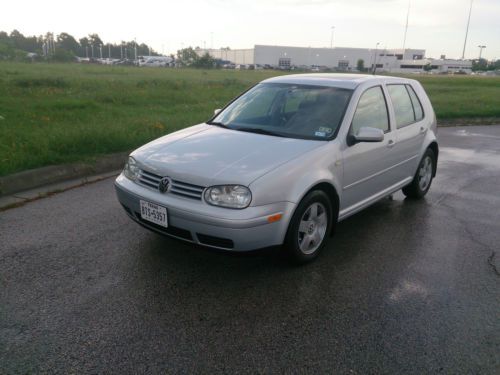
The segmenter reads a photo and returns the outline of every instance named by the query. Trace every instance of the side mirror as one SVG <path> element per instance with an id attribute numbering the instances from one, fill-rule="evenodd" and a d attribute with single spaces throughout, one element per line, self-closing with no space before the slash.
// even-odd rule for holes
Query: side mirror
<path id="1" fill-rule="evenodd" d="M 222 109 L 215 109 L 214 112 L 214 116 L 218 114 L 221 110 Z"/>
<path id="2" fill-rule="evenodd" d="M 382 142 L 384 139 L 384 133 L 381 129 L 377 128 L 367 127 L 361 127 L 356 135 L 349 135 L 347 140 L 349 146 L 362 142 Z"/>

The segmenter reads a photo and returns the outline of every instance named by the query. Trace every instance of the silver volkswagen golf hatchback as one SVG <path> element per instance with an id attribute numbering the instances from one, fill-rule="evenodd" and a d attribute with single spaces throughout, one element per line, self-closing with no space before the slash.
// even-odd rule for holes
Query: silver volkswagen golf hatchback
<path id="1" fill-rule="evenodd" d="M 211 120 L 159 138 L 132 152 L 122 173 L 115 181 L 117 196 L 129 216 L 139 224 L 156 232 L 206 246 L 233 251 L 245 251 L 282 244 L 296 262 L 306 262 L 315 258 L 324 246 L 336 223 L 400 189 L 409 198 L 422 198 L 427 192 L 436 173 L 438 150 L 436 120 L 432 106 L 423 88 L 417 81 L 395 77 L 331 74 L 305 74 L 281 76 L 265 80 L 246 91 L 221 110 L 217 110 Z"/>

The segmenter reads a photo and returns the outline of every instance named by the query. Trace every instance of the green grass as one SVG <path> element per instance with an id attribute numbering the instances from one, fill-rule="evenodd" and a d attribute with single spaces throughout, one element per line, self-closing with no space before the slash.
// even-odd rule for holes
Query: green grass
<path id="1" fill-rule="evenodd" d="M 101 154 L 130 150 L 150 140 L 165 134 L 203 121 L 211 117 L 214 109 L 222 107 L 228 100 L 258 81 L 281 73 L 274 71 L 241 71 L 139 68 L 69 64 L 40 64 L 0 63 L 0 176 L 36 167 L 91 159 Z M 488 117 L 500 117 L 500 78 L 416 76 L 424 85 L 432 100 L 439 118 Z"/>

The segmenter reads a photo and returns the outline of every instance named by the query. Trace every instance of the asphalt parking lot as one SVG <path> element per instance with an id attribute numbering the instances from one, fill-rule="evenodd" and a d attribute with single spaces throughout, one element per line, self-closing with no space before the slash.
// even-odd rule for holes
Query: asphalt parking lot
<path id="1" fill-rule="evenodd" d="M 381 373 L 456 373 L 494 374 L 500 367 L 500 126 L 439 129 L 441 152 L 437 176 L 425 201 L 408 201 L 400 192 L 343 222 L 318 261 L 304 267 L 291 267 L 276 251 L 239 256 L 212 251 L 159 236 L 140 227 L 127 217 L 115 198 L 112 179 L 77 188 L 0 213 L 0 373 L 205 373 L 263 372 L 376 374 Z"/>

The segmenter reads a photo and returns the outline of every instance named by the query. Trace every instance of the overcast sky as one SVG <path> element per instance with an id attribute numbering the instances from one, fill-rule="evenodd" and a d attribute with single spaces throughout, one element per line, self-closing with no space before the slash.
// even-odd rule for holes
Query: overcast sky
<path id="1" fill-rule="evenodd" d="M 171 53 L 184 46 L 250 48 L 257 44 L 326 47 L 330 45 L 331 29 L 334 25 L 334 46 L 374 48 L 379 41 L 381 48 L 402 48 L 408 0 L 189 0 L 135 1 L 95 0 L 29 0 L 25 1 L 2 1 L 0 13 L 0 30 L 9 31 L 17 29 L 26 35 L 41 34 L 50 31 L 57 33 L 67 32 L 79 38 L 91 33 L 98 33 L 105 42 L 116 42 L 135 39 L 150 44 L 159 52 Z M 411 0 L 410 16 L 406 47 L 427 49 L 426 56 L 439 58 L 442 53 L 451 58 L 461 58 L 470 0 Z M 477 58 L 479 53 L 478 45 L 486 45 L 483 56 L 490 59 L 500 59 L 500 0 L 474 0 L 465 58 Z"/>

